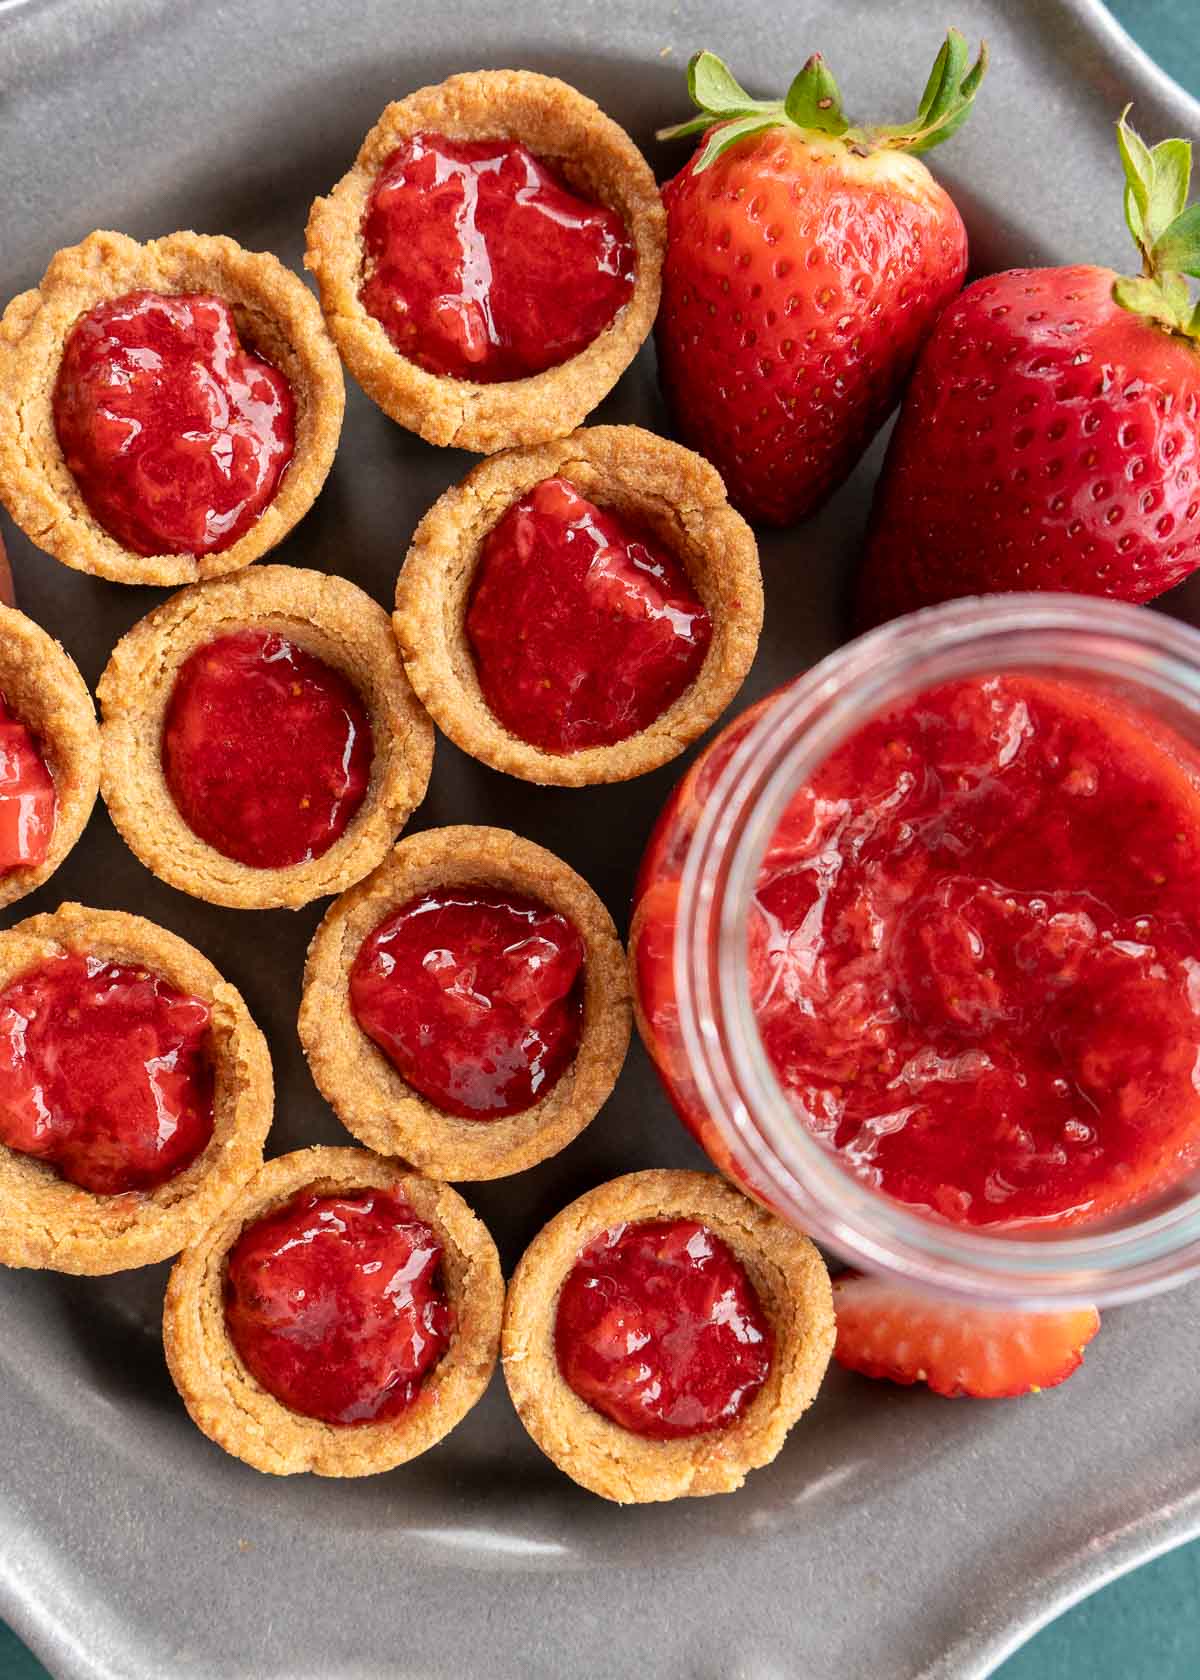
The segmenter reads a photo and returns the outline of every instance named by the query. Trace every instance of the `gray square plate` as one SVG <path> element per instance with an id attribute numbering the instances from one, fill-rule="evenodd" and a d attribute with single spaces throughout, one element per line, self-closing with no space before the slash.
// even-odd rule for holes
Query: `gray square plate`
<path id="1" fill-rule="evenodd" d="M 360 1483 L 262 1478 L 212 1447 L 190 1425 L 162 1366 L 158 1317 L 165 1267 L 102 1281 L 13 1272 L 2 1278 L 0 1609 L 57 1674 L 75 1677 L 399 1677 L 456 1680 L 608 1675 L 783 1677 L 980 1676 L 1069 1599 L 1200 1528 L 1200 1436 L 1192 1376 L 1200 1357 L 1194 1293 L 1115 1313 L 1068 1387 L 1020 1405 L 954 1404 L 835 1373 L 778 1461 L 732 1498 L 620 1511 L 577 1490 L 524 1437 L 500 1382 L 446 1443 L 405 1469 Z M 719 0 L 569 0 L 519 10 L 508 0 L 290 0 L 0 0 L 0 150 L 6 182 L 0 298 L 36 282 L 51 251 L 102 225 L 145 237 L 187 226 L 273 250 L 299 268 L 307 204 L 339 176 L 386 100 L 457 69 L 515 64 L 561 74 L 597 98 L 641 143 L 665 176 L 686 154 L 653 144 L 655 124 L 683 115 L 682 65 L 699 44 L 725 51 L 751 87 L 774 88 L 817 46 L 831 58 L 855 111 L 899 117 L 916 98 L 943 25 L 922 0 L 760 0 L 736 16 Z M 1200 131 L 1200 109 L 1144 59 L 1093 0 L 954 0 L 954 21 L 991 42 L 994 66 L 972 122 L 936 161 L 968 217 L 976 270 L 1058 259 L 1127 263 L 1112 120 L 1128 98 L 1146 135 Z M 198 944 L 241 989 L 270 1037 L 279 1084 L 273 1150 L 346 1139 L 313 1090 L 293 1030 L 303 951 L 320 913 L 222 913 L 172 892 L 142 870 L 100 812 L 57 879 L 7 920 L 74 898 L 142 911 Z M 349 575 L 385 602 L 420 513 L 471 461 L 418 443 L 352 390 L 340 454 L 326 491 L 281 558 Z M 492 774 L 439 741 L 433 784 L 418 823 L 503 822 L 563 853 L 624 917 L 640 846 L 679 766 L 624 787 L 542 791 Z M 519 1178 L 468 1190 L 511 1264 L 546 1217 L 588 1186 L 636 1165 L 698 1163 L 636 1046 L 610 1106 L 564 1155 Z M 826 652 L 842 634 L 841 600 L 878 462 L 878 449 L 816 521 L 763 542 L 769 624 L 747 701 Z M 94 682 L 115 639 L 159 597 L 77 576 L 12 540 L 21 605 L 62 638 Z M 597 417 L 663 426 L 648 351 Z"/>

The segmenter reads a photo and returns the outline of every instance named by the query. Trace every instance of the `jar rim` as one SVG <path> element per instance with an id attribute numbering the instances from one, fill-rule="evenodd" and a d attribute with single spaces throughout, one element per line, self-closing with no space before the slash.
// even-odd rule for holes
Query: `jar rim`
<path id="1" fill-rule="evenodd" d="M 964 598 L 897 619 L 838 649 L 776 694 L 740 742 L 704 800 L 684 859 L 673 955 L 681 1035 L 702 1102 L 718 1126 L 731 1124 L 768 1201 L 852 1263 L 966 1298 L 1042 1307 L 1130 1299 L 1168 1288 L 1200 1272 L 1200 1193 L 1178 1189 L 1175 1205 L 1128 1211 L 1117 1225 L 1078 1226 L 1021 1237 L 934 1220 L 895 1200 L 853 1174 L 797 1120 L 763 1048 L 751 1000 L 746 951 L 751 901 L 765 849 L 797 787 L 862 723 L 902 697 L 964 676 L 1041 669 L 1124 685 L 1187 710 L 1200 728 L 1200 631 L 1146 608 L 1096 598 L 1038 593 Z"/>

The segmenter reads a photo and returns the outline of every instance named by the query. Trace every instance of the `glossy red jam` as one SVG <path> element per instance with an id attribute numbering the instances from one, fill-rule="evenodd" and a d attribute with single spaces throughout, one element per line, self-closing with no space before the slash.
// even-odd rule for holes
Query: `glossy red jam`
<path id="1" fill-rule="evenodd" d="M 1059 680 L 1010 675 L 953 682 L 896 706 L 854 734 L 794 797 L 767 850 L 750 914 L 750 993 L 766 1052 L 798 1121 L 861 1178 L 917 1210 L 965 1226 L 1064 1224 L 1111 1213 L 1173 1183 L 1200 1158 L 1200 765 L 1184 741 L 1133 706 Z M 667 859 L 678 850 L 670 819 L 656 838 L 642 886 L 653 926 L 637 953 L 644 1008 L 670 1040 L 673 996 L 664 972 L 674 915 Z M 670 1080 L 681 1071 L 669 1052 L 660 1062 Z"/>
<path id="2" fill-rule="evenodd" d="M 388 158 L 375 182 L 363 221 L 364 267 L 361 300 L 401 353 L 427 371 L 480 383 L 521 379 L 563 363 L 583 350 L 608 326 L 632 293 L 636 253 L 618 214 L 574 194 L 552 169 L 514 140 L 457 140 L 422 132 L 405 140 Z"/>
<path id="3" fill-rule="evenodd" d="M 36 868 L 46 860 L 53 833 L 56 808 L 55 784 L 33 735 L 11 710 L 0 692 L 0 878 L 17 868 Z"/>
<path id="4" fill-rule="evenodd" d="M 75 954 L 52 959 L 14 979 L 0 991 L 0 1141 L 10 1149 L 46 1160 L 68 1181 L 101 1195 L 151 1190 L 176 1176 L 201 1154 L 212 1136 L 214 1079 L 209 1050 L 210 1006 L 143 969 Z"/>
<path id="5" fill-rule="evenodd" d="M 203 555 L 221 552 L 246 533 L 273 498 L 295 447 L 295 404 L 288 382 L 274 367 L 241 345 L 231 309 L 222 298 L 206 294 L 163 295 L 141 291 L 95 305 L 77 321 L 67 340 L 52 402 L 56 431 L 67 464 L 94 519 L 123 546 L 140 554 L 183 553 Z"/>
<path id="6" fill-rule="evenodd" d="M 361 806 L 369 784 L 373 754 L 372 731 L 363 701 L 345 676 L 278 632 L 249 628 L 212 642 L 194 652 L 180 669 L 167 710 L 162 741 L 162 767 L 175 804 L 190 828 L 217 851 L 250 867 L 281 868 L 321 856 L 343 834 Z"/>
<path id="7" fill-rule="evenodd" d="M 578 1396 L 615 1423 L 639 1435 L 660 1440 L 685 1438 L 733 1424 L 761 1387 L 770 1369 L 774 1340 L 751 1281 L 726 1244 L 702 1224 L 685 1219 L 617 1226 L 589 1243 L 562 1285 L 554 1329 L 560 1374 Z"/>
<path id="8" fill-rule="evenodd" d="M 506 512 L 484 542 L 471 590 L 465 625 L 485 701 L 505 728 L 524 741 L 555 753 L 613 744 L 647 728 L 694 682 L 708 649 L 712 623 L 679 562 L 651 537 L 587 501 L 563 478 L 543 481 Z"/>
<path id="9" fill-rule="evenodd" d="M 414 1403 L 424 1378 L 446 1351 L 454 1327 L 441 1278 L 441 1246 L 433 1230 L 416 1216 L 404 1196 L 375 1189 L 336 1195 L 303 1191 L 274 1212 L 246 1227 L 228 1256 L 225 1289 L 225 1315 L 230 1337 L 243 1363 L 260 1384 L 292 1411 L 339 1426 L 394 1419 Z"/>
<path id="10" fill-rule="evenodd" d="M 410 1085 L 444 1112 L 485 1122 L 523 1111 L 547 1095 L 576 1054 L 581 1034 L 584 950 L 580 935 L 567 919 L 530 899 L 486 886 L 468 885 L 433 890 L 410 900 L 385 919 L 363 943 L 351 969 L 350 992 L 354 1017 Z"/>

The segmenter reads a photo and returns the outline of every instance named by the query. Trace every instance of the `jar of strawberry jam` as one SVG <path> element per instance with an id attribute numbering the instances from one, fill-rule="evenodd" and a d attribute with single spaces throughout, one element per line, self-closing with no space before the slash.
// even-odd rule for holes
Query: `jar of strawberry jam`
<path id="1" fill-rule="evenodd" d="M 1038 1305 L 1134 1298 L 1200 1272 L 1200 633 L 1153 611 L 1099 600 L 1040 594 L 959 601 L 897 621 L 850 644 L 734 721 L 678 783 L 650 840 L 638 882 L 631 938 L 640 1031 L 678 1112 L 724 1174 L 855 1263 L 969 1297 Z"/>

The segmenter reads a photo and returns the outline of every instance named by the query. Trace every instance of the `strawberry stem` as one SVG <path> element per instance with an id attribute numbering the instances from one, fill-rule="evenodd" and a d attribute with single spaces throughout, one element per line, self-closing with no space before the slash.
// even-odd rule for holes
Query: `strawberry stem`
<path id="1" fill-rule="evenodd" d="M 1187 205 L 1191 168 L 1191 144 L 1180 138 L 1167 139 L 1150 149 L 1128 122 L 1128 104 L 1117 122 L 1118 147 L 1125 176 L 1124 208 L 1127 225 L 1142 257 L 1141 276 L 1117 278 L 1111 293 L 1117 305 L 1154 321 L 1169 330 L 1200 342 L 1200 303 L 1194 302 L 1186 276 L 1200 276 L 1200 203 Z"/>
<path id="2" fill-rule="evenodd" d="M 765 129 L 784 125 L 842 140 L 859 153 L 883 148 L 921 153 L 946 140 L 965 122 L 988 65 L 987 44 L 982 42 L 975 64 L 969 65 L 969 49 L 962 33 L 951 28 L 937 56 L 912 123 L 868 126 L 849 124 L 836 82 L 820 54 L 811 55 L 781 100 L 756 100 L 746 93 L 723 61 L 710 51 L 694 54 L 687 69 L 689 95 L 701 114 L 658 132 L 658 139 L 675 139 L 711 130 L 693 168 L 700 173 L 739 140 Z"/>

